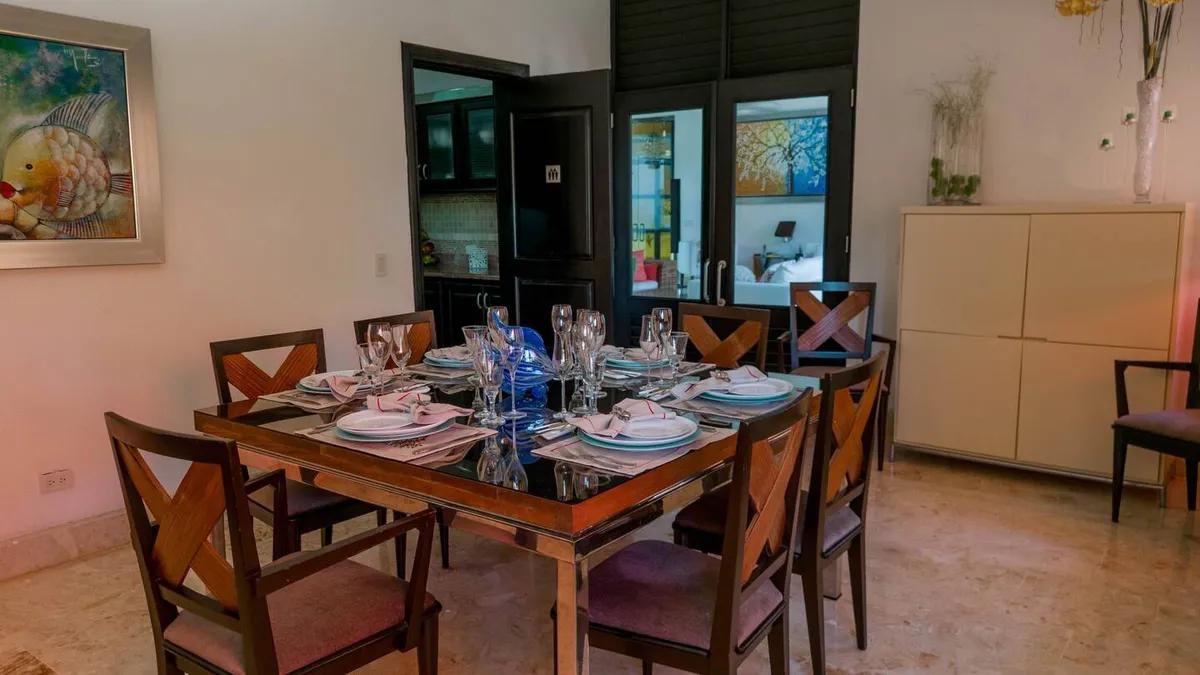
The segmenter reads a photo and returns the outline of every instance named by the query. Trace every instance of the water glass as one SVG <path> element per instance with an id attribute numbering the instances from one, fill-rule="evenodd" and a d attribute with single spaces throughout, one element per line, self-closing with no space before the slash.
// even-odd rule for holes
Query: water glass
<path id="1" fill-rule="evenodd" d="M 516 383 L 518 368 L 524 354 L 524 333 L 522 327 L 512 326 L 501 327 L 492 337 L 499 336 L 503 345 L 500 350 L 510 377 L 511 399 L 511 408 L 502 414 L 503 418 L 507 420 L 515 420 L 525 417 L 525 414 L 517 409 L 517 394 Z"/>
<path id="2" fill-rule="evenodd" d="M 656 335 L 659 348 L 659 355 L 662 359 L 666 344 L 668 335 L 674 329 L 673 322 L 673 313 L 671 308 L 665 307 L 659 307 L 652 310 L 651 314 L 653 326 Z M 660 376 L 657 381 L 660 386 L 665 384 L 665 379 Z"/>
<path id="3" fill-rule="evenodd" d="M 646 360 L 653 362 L 659 358 L 660 348 L 660 343 L 656 323 L 651 315 L 643 315 L 639 335 L 639 345 L 645 354 Z"/>
<path id="4" fill-rule="evenodd" d="M 498 436 L 490 436 L 486 442 L 477 464 L 477 474 L 480 481 L 495 485 L 503 485 L 506 481 L 506 464 L 498 440 Z"/>
<path id="5" fill-rule="evenodd" d="M 671 368 L 671 383 L 675 384 L 678 378 L 678 369 L 679 365 L 685 357 L 689 340 L 689 333 L 680 331 L 673 331 L 668 334 L 666 342 L 665 356 L 669 359 Z"/>
<path id="6" fill-rule="evenodd" d="M 462 328 L 466 346 L 473 362 L 480 349 L 486 344 L 488 331 L 487 326 L 471 325 Z M 482 381 L 478 374 L 470 376 L 469 380 L 475 387 L 475 393 L 472 405 L 473 410 L 477 412 L 484 410 L 484 404 L 481 397 Z"/>
<path id="7" fill-rule="evenodd" d="M 370 366 L 368 373 L 372 380 L 373 386 L 377 393 L 382 393 L 382 374 L 392 353 L 393 336 L 391 324 L 386 323 L 370 323 L 366 331 L 366 341 L 369 350 Z"/>
<path id="8" fill-rule="evenodd" d="M 398 371 L 399 376 L 403 381 L 407 376 L 407 369 L 412 353 L 411 342 L 409 338 L 409 325 L 398 324 L 391 326 L 392 348 L 392 359 Z"/>
<path id="9" fill-rule="evenodd" d="M 484 342 L 472 359 L 476 374 L 479 378 L 486 400 L 485 411 L 478 416 L 478 422 L 484 426 L 498 425 L 502 420 L 496 412 L 497 401 L 503 377 L 504 361 L 500 352 Z"/>

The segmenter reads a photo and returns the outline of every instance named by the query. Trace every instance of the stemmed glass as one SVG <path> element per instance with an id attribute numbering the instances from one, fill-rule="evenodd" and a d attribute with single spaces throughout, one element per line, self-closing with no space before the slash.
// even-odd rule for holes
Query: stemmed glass
<path id="1" fill-rule="evenodd" d="M 553 415 L 554 419 L 562 420 L 570 418 L 573 414 L 567 409 L 566 390 L 566 382 L 574 363 L 570 341 L 570 337 L 573 325 L 572 318 L 572 309 L 570 305 L 561 304 L 552 306 L 551 317 L 551 322 L 555 338 L 552 358 L 560 385 L 561 411 Z"/>
<path id="2" fill-rule="evenodd" d="M 662 351 L 665 350 L 668 336 L 674 328 L 673 323 L 673 314 L 671 308 L 663 307 L 652 309 L 651 316 L 659 347 L 659 357 L 662 358 Z M 661 386 L 665 384 L 665 379 L 662 375 L 660 370 L 660 375 L 657 383 Z"/>
<path id="3" fill-rule="evenodd" d="M 507 327 L 509 323 L 509 313 L 507 307 L 503 306 L 491 306 L 486 309 L 486 322 L 489 333 L 494 343 L 500 340 L 499 332 L 501 328 Z"/>
<path id="4" fill-rule="evenodd" d="M 477 463 L 477 474 L 481 482 L 497 485 L 504 485 L 506 481 L 506 464 L 500 444 L 498 435 L 493 435 L 487 439 L 483 450 Z"/>
<path id="5" fill-rule="evenodd" d="M 597 312 L 589 311 L 580 315 L 577 346 L 580 352 L 580 365 L 587 390 L 585 400 L 588 414 L 596 414 L 596 400 L 602 397 L 601 388 L 605 359 L 600 352 L 606 338 L 606 328 L 604 316 Z"/>
<path id="6" fill-rule="evenodd" d="M 510 376 L 511 402 L 510 410 L 503 413 L 502 417 L 507 420 L 514 420 L 526 417 L 525 413 L 517 410 L 517 396 L 516 381 L 518 368 L 524 353 L 524 337 L 523 328 L 516 326 L 506 326 L 494 331 L 492 335 L 494 342 L 500 351 Z"/>
<path id="7" fill-rule="evenodd" d="M 516 491 L 527 492 L 529 488 L 529 480 L 528 475 L 520 461 L 516 423 L 515 419 L 511 421 L 512 429 L 511 449 L 504 466 L 505 474 L 503 484 Z"/>
<path id="8" fill-rule="evenodd" d="M 571 412 L 577 414 L 586 414 L 588 410 L 584 397 L 583 374 L 583 365 L 587 358 L 587 352 L 586 341 L 583 337 L 583 325 L 581 321 L 577 321 L 570 332 L 569 337 L 569 343 L 574 363 L 572 374 L 574 378 L 574 384 L 570 407 Z"/>
<path id="9" fill-rule="evenodd" d="M 671 384 L 674 385 L 678 379 L 678 368 L 686 353 L 689 339 L 689 333 L 680 331 L 674 331 L 667 334 L 667 338 L 665 344 L 665 356 L 669 359 L 671 368 Z"/>
<path id="10" fill-rule="evenodd" d="M 398 374 L 402 382 L 407 376 L 407 369 L 409 360 L 412 352 L 408 325 L 397 324 L 391 326 L 392 350 L 392 358 L 398 371 Z"/>
<path id="11" fill-rule="evenodd" d="M 658 331 L 653 318 L 651 315 L 642 315 L 641 327 L 639 335 L 639 345 L 642 349 L 648 362 L 652 362 L 658 359 L 660 343 L 658 335 Z"/>
<path id="12" fill-rule="evenodd" d="M 372 387 L 377 394 L 382 393 L 382 379 L 381 375 L 386 366 L 387 360 L 391 355 L 393 338 L 391 325 L 387 323 L 370 323 L 366 331 L 366 342 L 369 362 L 368 367 L 364 369 L 372 383 Z"/>
<path id="13" fill-rule="evenodd" d="M 478 420 L 482 426 L 493 426 L 501 423 L 502 419 L 496 412 L 497 400 L 503 378 L 504 360 L 500 352 L 485 341 L 481 341 L 478 347 L 478 351 L 473 354 L 473 363 L 486 399 L 486 406 L 484 412 L 479 415 Z"/>
<path id="14" fill-rule="evenodd" d="M 465 343 L 473 363 L 481 346 L 486 343 L 488 331 L 487 326 L 472 325 L 462 327 Z M 482 381 L 478 374 L 470 376 L 469 381 L 476 386 L 472 407 L 477 412 L 484 410 L 484 405 L 481 395 Z"/>

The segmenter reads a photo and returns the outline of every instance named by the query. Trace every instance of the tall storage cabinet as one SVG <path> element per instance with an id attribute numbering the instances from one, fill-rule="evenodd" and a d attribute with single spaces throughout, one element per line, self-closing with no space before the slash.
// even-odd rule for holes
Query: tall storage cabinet
<path id="1" fill-rule="evenodd" d="M 1091 205 L 1039 207 L 916 207 L 903 210 L 899 300 L 899 349 L 896 442 L 905 446 L 1093 477 L 1111 477 L 1111 425 L 1116 413 L 1113 360 L 1120 359 L 1189 359 L 1196 306 L 1198 263 L 1189 209 L 1184 205 Z M 1182 406 L 1181 387 L 1159 371 L 1129 371 L 1131 409 L 1136 412 Z M 1161 482 L 1158 455 L 1130 449 L 1126 480 L 1154 484 Z"/>

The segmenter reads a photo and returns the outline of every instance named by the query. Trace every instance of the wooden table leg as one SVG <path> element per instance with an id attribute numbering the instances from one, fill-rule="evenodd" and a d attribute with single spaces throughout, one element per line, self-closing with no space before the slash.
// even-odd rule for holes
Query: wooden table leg
<path id="1" fill-rule="evenodd" d="M 222 558 L 226 558 L 225 516 L 221 515 L 214 526 L 211 535 L 211 540 L 214 547 Z"/>
<path id="2" fill-rule="evenodd" d="M 588 614 L 587 561 L 583 560 L 573 564 L 565 561 L 557 561 L 557 590 L 555 650 L 555 674 L 560 675 L 587 675 L 589 671 L 589 660 L 587 635 L 588 627 Z"/>

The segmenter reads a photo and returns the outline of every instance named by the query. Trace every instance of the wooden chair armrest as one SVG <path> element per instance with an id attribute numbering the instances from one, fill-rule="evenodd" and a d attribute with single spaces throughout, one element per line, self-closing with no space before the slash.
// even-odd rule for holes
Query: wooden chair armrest
<path id="1" fill-rule="evenodd" d="M 268 595 L 373 547 L 401 536 L 414 529 L 420 531 L 420 541 L 431 540 L 436 516 L 431 508 L 421 512 L 315 550 L 296 553 L 264 566 L 257 577 L 250 580 L 256 597 L 264 597 Z M 420 570 L 428 568 L 429 551 L 427 550 L 423 564 L 420 558 L 422 545 L 418 545 L 418 558 L 414 564 L 414 584 L 418 577 L 424 577 Z M 423 603 L 424 591 L 422 587 L 421 599 Z"/>
<path id="2" fill-rule="evenodd" d="M 1187 372 L 1193 381 L 1200 379 L 1200 365 L 1189 362 L 1122 360 L 1121 360 L 1115 360 L 1115 371 L 1117 407 L 1117 414 L 1118 418 L 1129 414 L 1129 406 L 1125 375 L 1125 371 L 1130 367 L 1145 368 Z"/>

